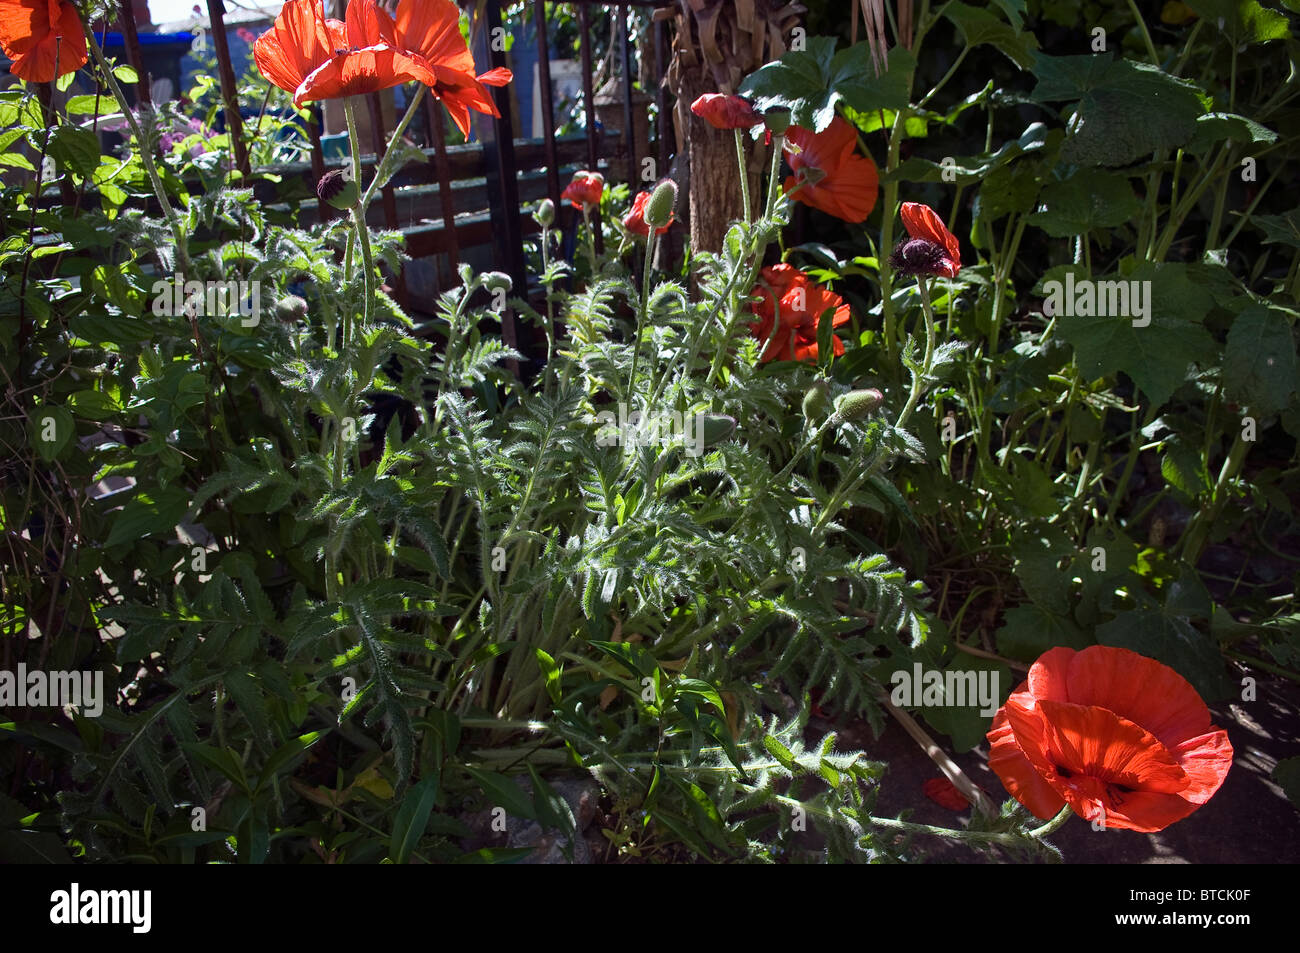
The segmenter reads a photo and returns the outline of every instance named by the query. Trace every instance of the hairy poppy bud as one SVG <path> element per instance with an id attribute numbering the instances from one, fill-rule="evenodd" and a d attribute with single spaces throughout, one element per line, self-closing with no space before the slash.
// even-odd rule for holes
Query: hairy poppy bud
<path id="1" fill-rule="evenodd" d="M 538 224 L 544 228 L 548 228 L 554 224 L 556 211 L 555 206 L 551 199 L 547 198 L 541 201 L 536 208 L 533 214 L 533 218 Z"/>
<path id="2" fill-rule="evenodd" d="M 836 412 L 840 419 L 846 422 L 854 422 L 862 419 L 875 410 L 883 404 L 883 394 L 877 389 L 865 389 L 852 391 L 839 397 L 835 403 Z"/>
<path id="3" fill-rule="evenodd" d="M 645 208 L 645 220 L 648 225 L 657 229 L 667 227 L 672 220 L 677 198 L 678 189 L 676 183 L 670 179 L 665 179 L 657 185 L 651 194 Z"/>
<path id="4" fill-rule="evenodd" d="M 802 402 L 802 411 L 806 420 L 810 422 L 819 422 L 827 416 L 830 409 L 829 388 L 827 381 L 819 378 L 806 392 Z"/>
<path id="5" fill-rule="evenodd" d="M 323 175 L 317 184 L 317 194 L 319 199 L 334 208 L 343 211 L 349 210 L 356 205 L 360 197 L 360 190 L 355 180 L 344 177 L 343 173 L 338 170 L 331 170 Z"/>
<path id="6" fill-rule="evenodd" d="M 790 110 L 775 105 L 764 113 L 764 121 L 767 129 L 774 135 L 784 135 L 791 125 L 791 114 Z"/>
<path id="7" fill-rule="evenodd" d="M 697 425 L 701 427 L 703 446 L 711 446 L 725 439 L 733 433 L 737 425 L 737 421 L 728 415 L 710 414 L 701 414 Z"/>
<path id="8" fill-rule="evenodd" d="M 483 286 L 490 291 L 502 290 L 509 292 L 513 286 L 513 282 L 511 278 L 508 274 L 501 272 L 494 271 L 483 274 L 482 279 Z"/>
<path id="9" fill-rule="evenodd" d="M 308 313 L 308 303 L 302 298 L 295 295 L 289 295 L 279 301 L 275 306 L 275 313 L 277 318 L 284 323 L 294 323 L 305 318 Z"/>

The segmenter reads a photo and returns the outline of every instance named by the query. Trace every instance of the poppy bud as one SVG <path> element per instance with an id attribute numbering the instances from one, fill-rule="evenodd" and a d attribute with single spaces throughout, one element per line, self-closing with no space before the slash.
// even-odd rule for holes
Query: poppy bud
<path id="1" fill-rule="evenodd" d="M 766 111 L 764 115 L 764 121 L 767 129 L 775 135 L 784 135 L 791 125 L 791 110 L 775 106 Z"/>
<path id="2" fill-rule="evenodd" d="M 657 229 L 666 227 L 672 220 L 678 192 L 676 183 L 670 179 L 665 179 L 657 185 L 646 204 L 644 215 L 646 223 L 650 226 Z"/>
<path id="3" fill-rule="evenodd" d="M 279 301 L 275 306 L 276 317 L 282 322 L 292 324 L 305 318 L 308 313 L 308 303 L 302 298 L 295 295 L 289 295 Z"/>
<path id="4" fill-rule="evenodd" d="M 502 290 L 509 292 L 513 286 L 512 278 L 506 273 L 493 271 L 484 273 L 482 277 L 482 283 L 485 288 L 490 291 Z"/>
<path id="5" fill-rule="evenodd" d="M 827 416 L 830 408 L 829 393 L 829 387 L 825 379 L 818 379 L 805 393 L 802 404 L 802 411 L 806 420 L 810 422 L 819 422 Z"/>
<path id="6" fill-rule="evenodd" d="M 843 422 L 854 422 L 864 418 L 883 404 L 883 394 L 877 389 L 865 389 L 852 391 L 839 397 L 835 403 L 836 413 Z"/>
<path id="7" fill-rule="evenodd" d="M 697 424 L 701 429 L 703 446 L 711 446 L 722 441 L 732 434 L 736 428 L 738 422 L 728 415 L 710 414 L 701 414 L 698 419 Z"/>
<path id="8" fill-rule="evenodd" d="M 533 214 L 533 218 L 538 224 L 544 228 L 548 228 L 555 223 L 555 206 L 551 199 L 546 198 L 539 203 Z"/>
<path id="9" fill-rule="evenodd" d="M 354 179 L 346 178 L 340 170 L 331 170 L 323 175 L 318 182 L 317 189 L 318 198 L 335 209 L 343 211 L 349 210 L 356 205 L 360 197 L 360 190 Z"/>

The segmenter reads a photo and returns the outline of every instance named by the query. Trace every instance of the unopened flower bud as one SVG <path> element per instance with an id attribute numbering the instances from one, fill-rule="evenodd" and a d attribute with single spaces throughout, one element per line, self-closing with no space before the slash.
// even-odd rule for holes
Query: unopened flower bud
<path id="1" fill-rule="evenodd" d="M 508 292 L 512 289 L 513 285 L 512 279 L 508 274 L 501 272 L 494 271 L 483 274 L 482 279 L 483 286 L 490 291 L 503 290 Z"/>
<path id="2" fill-rule="evenodd" d="M 646 205 L 645 214 L 645 220 L 647 224 L 656 229 L 665 227 L 672 221 L 673 213 L 676 204 L 678 191 L 676 183 L 670 179 L 664 179 L 653 191 Z"/>
<path id="3" fill-rule="evenodd" d="M 289 295 L 279 301 L 275 306 L 276 317 L 283 323 L 295 323 L 305 318 L 308 313 L 308 303 L 302 298 L 295 295 Z"/>
<path id="4" fill-rule="evenodd" d="M 765 111 L 764 120 L 766 127 L 772 134 L 783 136 L 791 125 L 791 111 L 777 105 Z"/>
<path id="5" fill-rule="evenodd" d="M 830 410 L 829 387 L 826 379 L 819 379 L 811 385 L 805 394 L 802 403 L 802 411 L 806 420 L 810 422 L 819 422 L 825 419 Z"/>
<path id="6" fill-rule="evenodd" d="M 698 425 L 701 429 L 703 446 L 711 446 L 725 439 L 733 433 L 737 425 L 737 421 L 728 415 L 710 414 L 701 414 L 698 421 Z"/>
<path id="7" fill-rule="evenodd" d="M 334 208 L 343 211 L 349 210 L 356 205 L 360 197 L 359 185 L 352 179 L 346 178 L 340 170 L 331 170 L 323 175 L 317 184 L 317 194 L 319 199 Z"/>
<path id="8" fill-rule="evenodd" d="M 883 394 L 877 389 L 866 389 L 852 391 L 839 397 L 835 403 L 836 412 L 840 419 L 846 422 L 853 422 L 863 419 L 883 404 Z"/>
<path id="9" fill-rule="evenodd" d="M 533 214 L 533 218 L 538 224 L 544 228 L 548 228 L 554 224 L 556 211 L 555 206 L 551 199 L 545 198 L 538 205 Z"/>

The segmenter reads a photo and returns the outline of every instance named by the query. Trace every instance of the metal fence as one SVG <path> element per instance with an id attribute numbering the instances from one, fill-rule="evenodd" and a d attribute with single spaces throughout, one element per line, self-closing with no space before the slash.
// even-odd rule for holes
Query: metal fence
<path id="1" fill-rule="evenodd" d="M 624 170 L 634 191 L 641 186 L 634 106 L 633 39 L 628 26 L 632 7 L 654 9 L 651 50 L 641 49 L 640 56 L 653 55 L 655 75 L 661 80 L 653 92 L 658 107 L 652 148 L 658 170 L 668 170 L 674 154 L 668 89 L 662 79 L 668 72 L 669 22 L 674 14 L 675 0 L 631 0 L 615 4 L 574 0 L 564 5 L 576 13 L 586 140 L 557 137 L 551 65 L 551 28 L 543 1 L 529 4 L 535 32 L 542 139 L 515 139 L 511 100 L 507 89 L 491 89 L 501 118 L 475 115 L 475 143 L 462 147 L 446 146 L 443 107 L 431 96 L 426 101 L 426 163 L 411 163 L 383 189 L 372 222 L 407 234 L 407 251 L 414 259 L 437 256 L 452 267 L 466 247 L 490 244 L 495 269 L 509 273 L 518 289 L 525 288 L 524 239 L 536 226 L 524 209 L 526 201 L 548 195 L 560 209 L 565 170 L 576 165 L 608 172 L 615 163 Z M 621 40 L 618 54 L 621 76 L 621 130 L 604 130 L 597 115 L 594 70 L 593 7 L 613 11 L 612 41 Z M 234 144 L 234 162 L 246 175 L 251 171 L 237 95 L 237 81 L 227 40 L 223 0 L 206 0 L 227 128 Z M 296 187 L 299 196 L 325 172 L 328 164 L 321 144 L 321 116 L 318 108 L 308 126 L 312 160 L 297 167 L 274 167 L 282 185 L 259 182 L 259 196 L 272 202 Z M 487 0 L 473 9 L 470 30 L 472 51 L 480 71 L 508 65 L 506 53 L 492 39 L 503 24 L 503 2 Z M 148 99 L 149 85 L 131 1 L 120 0 L 123 39 L 128 62 L 140 73 L 139 96 Z M 382 159 L 387 136 L 379 94 L 367 97 L 372 141 L 366 144 L 376 155 L 365 164 Z M 466 179 L 486 177 L 485 195 L 461 185 Z M 599 216 L 594 221 L 598 251 L 601 245 Z M 321 204 L 317 215 L 327 217 L 332 211 Z M 469 213 L 485 211 L 486 215 L 466 219 Z M 448 280 L 454 272 L 449 266 L 442 274 Z M 413 193 L 399 202 L 399 192 Z M 401 276 L 395 276 L 402 297 Z"/>

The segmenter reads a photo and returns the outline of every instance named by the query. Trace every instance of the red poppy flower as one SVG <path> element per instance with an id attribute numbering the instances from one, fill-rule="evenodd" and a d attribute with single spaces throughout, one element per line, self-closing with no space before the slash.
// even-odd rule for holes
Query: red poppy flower
<path id="1" fill-rule="evenodd" d="M 371 93 L 412 81 L 423 82 L 432 87 L 437 81 L 434 72 L 424 59 L 397 47 L 394 20 L 372 0 L 350 0 L 346 14 L 344 42 L 339 46 L 335 35 L 333 54 L 304 78 L 295 93 L 295 104 Z"/>
<path id="2" fill-rule="evenodd" d="M 288 0 L 270 29 L 253 43 L 254 60 L 260 72 L 273 84 L 289 93 L 295 93 L 306 78 L 331 58 L 336 50 L 348 47 L 345 24 L 340 20 L 325 18 L 321 5 L 315 0 Z"/>
<path id="3" fill-rule="evenodd" d="M 561 196 L 562 200 L 567 200 L 576 208 L 598 205 L 602 196 L 605 182 L 602 173 L 583 170 L 576 172 L 571 182 L 564 190 Z"/>
<path id="4" fill-rule="evenodd" d="M 753 290 L 758 299 L 751 304 L 751 309 L 760 320 L 750 325 L 751 334 L 766 343 L 761 358 L 763 362 L 778 360 L 816 361 L 818 357 L 817 328 L 821 316 L 827 309 L 834 309 L 832 325 L 839 328 L 851 319 L 850 307 L 840 297 L 813 283 L 805 273 L 787 264 L 780 264 L 762 269 L 760 284 Z M 834 356 L 845 354 L 844 343 L 837 337 L 832 335 Z"/>
<path id="5" fill-rule="evenodd" d="M 937 777 L 925 781 L 923 785 L 923 792 L 927 798 L 943 807 L 953 811 L 965 811 L 970 805 L 968 799 L 957 789 L 947 777 Z"/>
<path id="6" fill-rule="evenodd" d="M 623 220 L 624 227 L 634 234 L 644 237 L 648 237 L 650 233 L 650 227 L 645 218 L 645 210 L 651 196 L 650 192 L 642 191 L 635 198 L 632 208 Z M 671 217 L 667 224 L 656 229 L 656 234 L 662 234 L 667 232 L 672 223 Z"/>
<path id="7" fill-rule="evenodd" d="M 690 108 L 692 112 L 718 129 L 724 130 L 747 129 L 764 122 L 764 118 L 747 99 L 740 96 L 713 93 L 703 95 L 696 99 Z"/>
<path id="8" fill-rule="evenodd" d="M 1011 794 L 1037 816 L 1048 819 L 1066 805 L 1085 819 L 1104 822 L 1106 828 L 1156 832 L 1191 814 L 1217 791 L 1231 767 L 1233 751 L 1226 733 L 1212 725 L 1209 710 L 1191 685 L 1171 668 L 1126 649 L 1094 645 L 1079 652 L 1065 647 L 1049 650 L 1034 663 L 1027 679 L 1009 697 L 991 725 L 989 763 Z"/>
<path id="9" fill-rule="evenodd" d="M 900 215 L 910 237 L 909 241 L 900 243 L 889 260 L 896 270 L 905 275 L 939 275 L 954 278 L 961 267 L 959 241 L 946 227 L 940 217 L 928 205 L 906 202 L 901 205 Z"/>
<path id="10" fill-rule="evenodd" d="M 50 82 L 61 76 L 75 71 L 87 63 L 88 51 L 81 21 L 75 7 L 64 0 L 0 0 L 0 47 L 12 61 L 11 73 L 30 82 Z"/>
<path id="11" fill-rule="evenodd" d="M 453 0 L 401 0 L 397 9 L 394 33 L 394 46 L 416 56 L 431 70 L 435 80 L 429 83 L 433 92 L 446 106 L 453 120 L 464 135 L 469 136 L 469 113 L 471 109 L 499 119 L 500 113 L 485 87 L 505 85 L 513 79 L 512 71 L 499 67 L 476 77 L 474 60 L 460 32 L 460 12 Z"/>
<path id="12" fill-rule="evenodd" d="M 879 188 L 877 169 L 871 159 L 855 154 L 857 135 L 855 128 L 838 114 L 825 131 L 818 134 L 794 125 L 787 130 L 785 139 L 789 165 L 794 173 L 784 184 L 785 190 L 796 200 L 847 221 L 857 223 L 865 220 L 876 203 Z"/>

